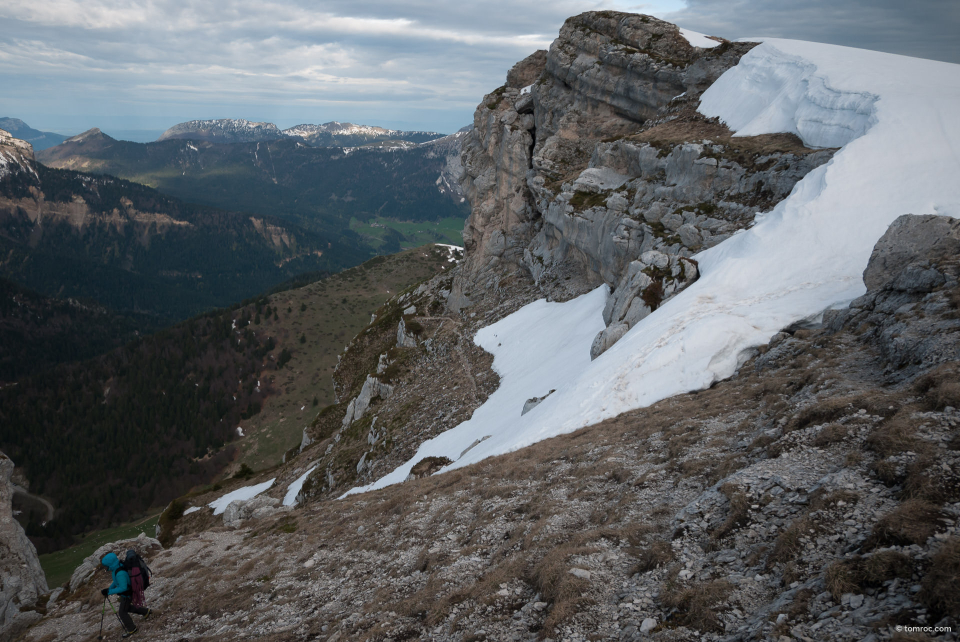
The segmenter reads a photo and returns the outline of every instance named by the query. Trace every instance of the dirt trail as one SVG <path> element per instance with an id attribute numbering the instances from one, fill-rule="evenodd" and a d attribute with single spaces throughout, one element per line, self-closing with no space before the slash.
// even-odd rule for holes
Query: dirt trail
<path id="1" fill-rule="evenodd" d="M 47 511 L 44 521 L 47 522 L 53 519 L 55 511 L 54 506 L 47 500 L 39 496 L 30 493 L 25 489 L 11 482 L 11 486 L 15 494 L 19 493 L 31 499 L 41 503 L 44 505 Z"/>

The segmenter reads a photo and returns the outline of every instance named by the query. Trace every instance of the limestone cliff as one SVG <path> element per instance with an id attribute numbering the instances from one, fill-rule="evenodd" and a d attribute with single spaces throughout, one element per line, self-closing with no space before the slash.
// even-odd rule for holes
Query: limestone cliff
<path id="1" fill-rule="evenodd" d="M 700 94 L 754 45 L 725 42 L 707 50 L 690 45 L 676 26 L 648 16 L 594 11 L 568 19 L 548 52 L 537 52 L 512 68 L 504 85 L 486 96 L 475 112 L 473 129 L 463 144 L 464 190 L 473 206 L 464 231 L 466 259 L 453 284 L 448 306 L 455 312 L 496 291 L 498 284 L 516 276 L 534 281 L 545 294 L 564 298 L 605 283 L 614 292 L 603 317 L 608 327 L 595 341 L 593 356 L 598 355 L 647 314 L 698 277 L 697 262 L 689 257 L 752 224 L 757 212 L 769 210 L 809 171 L 830 159 L 833 150 L 810 150 L 792 135 L 768 135 L 734 139 L 726 127 L 695 112 Z"/>
<path id="2" fill-rule="evenodd" d="M 10 482 L 15 463 L 0 451 L 0 640 L 41 616 L 31 611 L 40 596 L 48 592 L 45 576 L 39 562 L 35 548 L 18 522 L 14 519 L 12 507 L 13 488 Z"/>

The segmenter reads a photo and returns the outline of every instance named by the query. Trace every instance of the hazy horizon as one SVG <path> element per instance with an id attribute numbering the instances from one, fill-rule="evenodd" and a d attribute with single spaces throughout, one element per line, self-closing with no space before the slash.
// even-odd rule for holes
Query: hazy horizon
<path id="1" fill-rule="evenodd" d="M 538 2 L 530 0 L 495 0 L 482 6 L 456 3 L 386 3 L 375 0 L 274 1 L 222 0 L 190 7 L 168 0 L 142 5 L 129 0 L 8 0 L 0 8 L 6 28 L 0 34 L 0 114 L 21 119 L 35 129 L 73 135 L 94 127 L 141 138 L 191 119 L 234 118 L 271 122 L 282 128 L 336 120 L 399 129 L 450 133 L 470 123 L 482 96 L 502 84 L 508 68 L 532 52 L 550 45 L 566 18 L 588 10 L 609 9 L 651 14 L 699 32 L 731 39 L 762 36 L 811 40 L 960 63 L 960 3 L 919 0 L 908 5 L 890 0 L 807 0 L 786 5 L 778 0 L 656 0 L 644 3 L 609 0 Z"/>

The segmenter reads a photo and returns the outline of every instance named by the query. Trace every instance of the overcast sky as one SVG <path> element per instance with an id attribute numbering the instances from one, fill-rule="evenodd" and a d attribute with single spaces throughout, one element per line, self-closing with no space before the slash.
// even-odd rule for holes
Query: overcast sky
<path id="1" fill-rule="evenodd" d="M 4 0 L 0 5 L 0 116 L 19 117 L 35 128 L 71 134 L 96 126 L 109 132 L 135 129 L 162 130 L 183 120 L 230 117 L 273 122 L 282 127 L 338 120 L 402 128 L 451 132 L 472 121 L 473 110 L 484 94 L 501 84 L 510 65 L 537 49 L 550 46 L 565 18 L 591 9 L 616 9 L 653 14 L 694 30 L 730 38 L 768 35 L 822 41 L 960 63 L 960 1 L 947 0 L 653 0 L 645 4 L 618 0 L 488 0 L 484 3 L 363 0 L 230 0 L 133 2 L 129 0 Z"/>

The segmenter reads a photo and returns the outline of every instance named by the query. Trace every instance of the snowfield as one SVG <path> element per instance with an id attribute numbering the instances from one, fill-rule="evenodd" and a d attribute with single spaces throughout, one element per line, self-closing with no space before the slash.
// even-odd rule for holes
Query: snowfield
<path id="1" fill-rule="evenodd" d="M 739 136 L 792 131 L 811 147 L 841 147 L 830 162 L 809 173 L 786 199 L 751 228 L 696 256 L 702 276 L 698 281 L 632 328 L 621 340 L 591 363 L 589 345 L 602 326 L 601 312 L 608 293 L 605 286 L 575 300 L 560 304 L 537 301 L 477 333 L 475 342 L 494 355 L 494 368 L 502 377 L 500 388 L 463 424 L 423 444 L 412 459 L 375 483 L 349 492 L 360 492 L 403 481 L 415 463 L 428 456 L 445 456 L 455 461 L 447 469 L 459 467 L 601 421 L 671 396 L 703 388 L 732 375 L 754 347 L 767 343 L 775 333 L 797 321 L 818 318 L 826 309 L 845 306 L 866 291 L 861 278 L 874 245 L 892 221 L 902 214 L 960 215 L 960 65 L 801 41 L 765 39 L 703 94 L 700 112 L 723 119 Z M 536 408 L 521 416 L 524 401 L 552 391 Z"/>
<path id="2" fill-rule="evenodd" d="M 243 487 L 226 494 L 207 505 L 214 510 L 214 515 L 221 515 L 232 501 L 246 501 L 253 498 L 269 489 L 275 481 L 275 477 L 265 482 L 251 486 Z"/>

